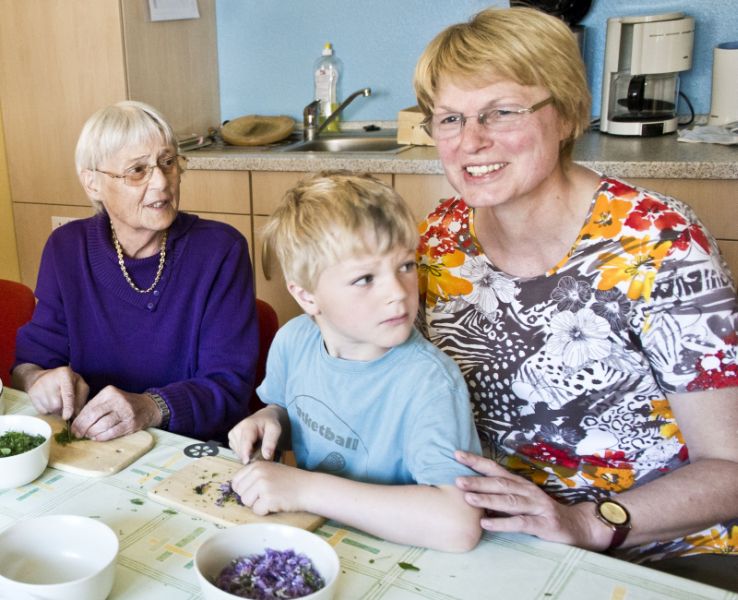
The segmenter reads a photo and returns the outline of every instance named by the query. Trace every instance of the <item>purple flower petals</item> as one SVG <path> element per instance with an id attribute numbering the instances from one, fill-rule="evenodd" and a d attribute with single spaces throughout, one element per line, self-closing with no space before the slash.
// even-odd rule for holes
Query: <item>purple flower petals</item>
<path id="1" fill-rule="evenodd" d="M 265 553 L 239 557 L 232 560 L 221 572 L 214 583 L 218 588 L 240 597 L 258 600 L 278 600 L 299 598 L 311 594 L 325 586 L 325 582 L 308 557 L 291 549 L 282 551 L 266 548 Z"/>

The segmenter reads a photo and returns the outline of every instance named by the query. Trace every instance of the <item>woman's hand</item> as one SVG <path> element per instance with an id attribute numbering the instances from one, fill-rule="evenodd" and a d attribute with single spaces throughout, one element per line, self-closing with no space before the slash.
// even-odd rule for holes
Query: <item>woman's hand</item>
<path id="1" fill-rule="evenodd" d="M 72 433 L 78 437 L 83 437 L 97 441 L 105 441 L 133 433 L 145 428 L 158 425 L 161 421 L 161 413 L 155 402 L 149 395 L 125 392 L 113 386 L 106 386 L 84 406 L 72 424 Z"/>
<path id="2" fill-rule="evenodd" d="M 481 519 L 481 526 L 488 531 L 499 532 L 519 532 L 533 535 L 548 541 L 564 543 L 592 550 L 602 550 L 608 547 L 612 538 L 612 530 L 595 517 L 594 504 L 590 502 L 568 505 L 560 504 L 535 484 L 520 476 L 511 473 L 492 460 L 467 452 L 457 451 L 455 454 L 457 461 L 480 473 L 481 477 L 470 476 L 457 478 L 456 485 L 464 494 L 466 502 L 472 506 L 485 509 L 488 516 Z"/>
<path id="3" fill-rule="evenodd" d="M 240 458 L 245 465 L 251 461 L 255 450 L 259 450 L 259 441 L 261 441 L 261 456 L 266 460 L 272 460 L 275 454 L 282 433 L 281 414 L 285 410 L 275 406 L 267 406 L 243 420 L 228 433 L 229 446 Z"/>
<path id="4" fill-rule="evenodd" d="M 311 473 L 300 469 L 279 463 L 262 461 L 255 461 L 238 471 L 232 481 L 232 487 L 239 495 L 243 504 L 251 508 L 256 515 L 264 515 L 275 512 L 296 511 L 305 510 L 301 498 L 303 494 L 308 492 Z"/>
<path id="5" fill-rule="evenodd" d="M 33 365 L 27 364 L 18 366 L 14 373 L 14 379 L 22 382 L 22 389 L 26 390 L 35 409 L 41 414 L 57 414 L 67 421 L 80 412 L 87 400 L 89 392 L 89 387 L 83 378 L 69 367 L 61 367 L 45 370 Z"/>

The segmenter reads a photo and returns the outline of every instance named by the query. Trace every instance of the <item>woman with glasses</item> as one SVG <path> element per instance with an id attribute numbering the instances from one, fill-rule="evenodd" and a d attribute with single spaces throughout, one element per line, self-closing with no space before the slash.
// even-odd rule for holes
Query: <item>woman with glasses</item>
<path id="1" fill-rule="evenodd" d="M 36 292 L 38 303 L 31 322 L 18 331 L 14 385 L 26 391 L 39 413 L 54 413 L 71 422 L 72 435 L 103 441 L 153 426 L 203 439 L 227 439 L 227 431 L 245 417 L 252 393 L 258 346 L 252 273 L 246 239 L 231 226 L 179 212 L 180 179 L 185 166 L 171 127 L 155 109 L 138 102 L 126 101 L 98 110 L 84 125 L 76 148 L 76 167 L 82 185 L 97 213 L 94 217 L 70 222 L 52 233 L 43 252 Z"/>
<path id="2" fill-rule="evenodd" d="M 519 531 L 593 550 L 617 550 L 620 556 L 639 561 L 706 553 L 738 553 L 738 370 L 736 359 L 738 307 L 734 282 L 712 238 L 685 204 L 576 165 L 571 158 L 573 143 L 588 128 L 591 102 L 577 41 L 563 22 L 531 8 L 487 9 L 468 22 L 448 27 L 429 44 L 416 66 L 415 87 L 426 129 L 435 141 L 447 178 L 459 195 L 441 203 L 422 223 L 419 255 L 422 301 L 420 322 L 430 340 L 458 361 L 469 387 L 486 458 L 462 452 L 456 457 L 481 475 L 457 480 L 471 505 L 488 509 L 481 525 L 491 531 Z"/>

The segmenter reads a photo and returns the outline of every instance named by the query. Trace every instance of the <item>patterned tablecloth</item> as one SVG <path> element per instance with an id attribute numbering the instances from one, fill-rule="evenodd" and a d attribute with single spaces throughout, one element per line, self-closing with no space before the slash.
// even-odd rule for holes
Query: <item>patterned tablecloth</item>
<path id="1" fill-rule="evenodd" d="M 315 532 L 336 548 L 343 566 L 337 591 L 337 599 L 436 600 L 470 600 L 503 598 L 553 600 L 738 599 L 736 594 L 565 545 L 548 543 L 526 535 L 486 535 L 476 549 L 466 554 L 450 554 L 389 543 L 330 521 Z M 120 545 L 115 584 L 109 600 L 199 600 L 201 596 L 193 565 L 193 554 L 201 542 L 220 527 L 211 522 L 172 510 L 147 498 L 147 490 L 191 461 L 182 451 L 195 440 L 154 429 L 155 447 L 123 471 L 105 478 L 89 478 L 48 468 L 38 480 L 20 488 L 0 492 L 0 531 L 16 521 L 51 513 L 81 515 L 102 520 L 118 534 Z M 24 394 L 7 388 L 3 392 L 7 413 L 34 414 Z"/>

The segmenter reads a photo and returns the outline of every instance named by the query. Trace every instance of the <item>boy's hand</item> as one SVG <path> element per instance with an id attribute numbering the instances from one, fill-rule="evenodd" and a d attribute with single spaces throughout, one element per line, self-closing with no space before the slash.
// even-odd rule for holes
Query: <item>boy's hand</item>
<path id="1" fill-rule="evenodd" d="M 255 461 L 238 471 L 232 480 L 232 487 L 239 495 L 243 504 L 251 508 L 256 515 L 263 515 L 276 512 L 289 512 L 305 510 L 304 503 L 302 499 L 303 494 L 307 492 L 311 473 L 297 468 L 274 462 Z"/>
<path id="2" fill-rule="evenodd" d="M 230 448 L 237 453 L 243 463 L 248 464 L 251 460 L 254 452 L 259 450 L 259 441 L 260 443 L 261 457 L 267 460 L 272 460 L 282 432 L 282 428 L 275 408 L 268 406 L 258 411 L 235 426 L 228 434 Z"/>

